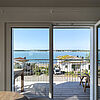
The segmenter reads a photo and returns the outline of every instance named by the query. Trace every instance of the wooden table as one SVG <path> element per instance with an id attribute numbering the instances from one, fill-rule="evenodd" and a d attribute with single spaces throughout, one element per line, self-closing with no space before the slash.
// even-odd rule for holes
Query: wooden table
<path id="1" fill-rule="evenodd" d="M 14 69 L 14 91 L 15 89 L 15 79 L 19 76 L 21 76 L 21 92 L 24 92 L 24 70 L 22 69 Z"/>
<path id="2" fill-rule="evenodd" d="M 0 100 L 28 100 L 28 98 L 23 95 L 20 94 L 15 92 L 5 91 L 1 91 L 0 94 Z"/>

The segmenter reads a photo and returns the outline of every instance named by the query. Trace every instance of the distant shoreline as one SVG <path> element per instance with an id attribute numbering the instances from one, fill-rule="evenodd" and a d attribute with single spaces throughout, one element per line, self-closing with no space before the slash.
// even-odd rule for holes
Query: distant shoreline
<path id="1" fill-rule="evenodd" d="M 52 51 L 61 52 L 90 52 L 90 50 L 54 50 Z M 13 50 L 16 51 L 35 51 L 44 52 L 48 52 L 50 50 Z"/>

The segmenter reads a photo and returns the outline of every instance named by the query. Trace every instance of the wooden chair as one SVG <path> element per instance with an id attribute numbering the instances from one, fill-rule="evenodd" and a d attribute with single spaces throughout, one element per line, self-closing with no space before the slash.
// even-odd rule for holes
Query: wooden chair
<path id="1" fill-rule="evenodd" d="M 83 86 L 84 90 L 84 92 L 86 92 L 86 88 L 90 88 L 90 78 L 89 74 L 87 74 L 85 73 L 86 76 L 85 83 Z"/>
<path id="2" fill-rule="evenodd" d="M 86 82 L 83 81 L 86 76 L 87 78 L 87 76 L 83 74 L 84 75 L 79 74 L 78 77 L 80 77 L 80 84 L 81 86 L 81 83 L 84 88 L 84 83 Z"/>

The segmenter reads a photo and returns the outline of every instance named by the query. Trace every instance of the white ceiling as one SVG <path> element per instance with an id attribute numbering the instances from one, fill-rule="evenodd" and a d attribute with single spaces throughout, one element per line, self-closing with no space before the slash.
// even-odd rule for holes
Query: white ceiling
<path id="1" fill-rule="evenodd" d="M 100 0 L 0 0 L 0 7 L 100 7 Z"/>

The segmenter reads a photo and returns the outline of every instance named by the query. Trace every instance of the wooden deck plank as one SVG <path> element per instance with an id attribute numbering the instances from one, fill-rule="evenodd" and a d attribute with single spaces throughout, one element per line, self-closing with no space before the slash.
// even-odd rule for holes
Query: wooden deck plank
<path id="1" fill-rule="evenodd" d="M 87 89 L 86 93 L 84 93 L 83 88 L 80 84 L 79 86 L 79 82 L 75 83 L 77 82 L 68 82 L 70 83 L 67 82 L 65 83 L 59 84 L 54 86 L 54 100 L 89 100 L 90 98 L 90 89 Z M 23 94 L 29 98 L 33 98 L 40 95 L 40 94 L 35 94 L 34 96 L 31 90 L 30 93 Z M 48 86 L 46 90 L 46 95 L 47 97 L 49 92 L 48 91 Z M 46 96 L 44 95 L 41 93 L 41 96 L 44 96 Z M 64 88 L 61 88 L 62 87 Z"/>

